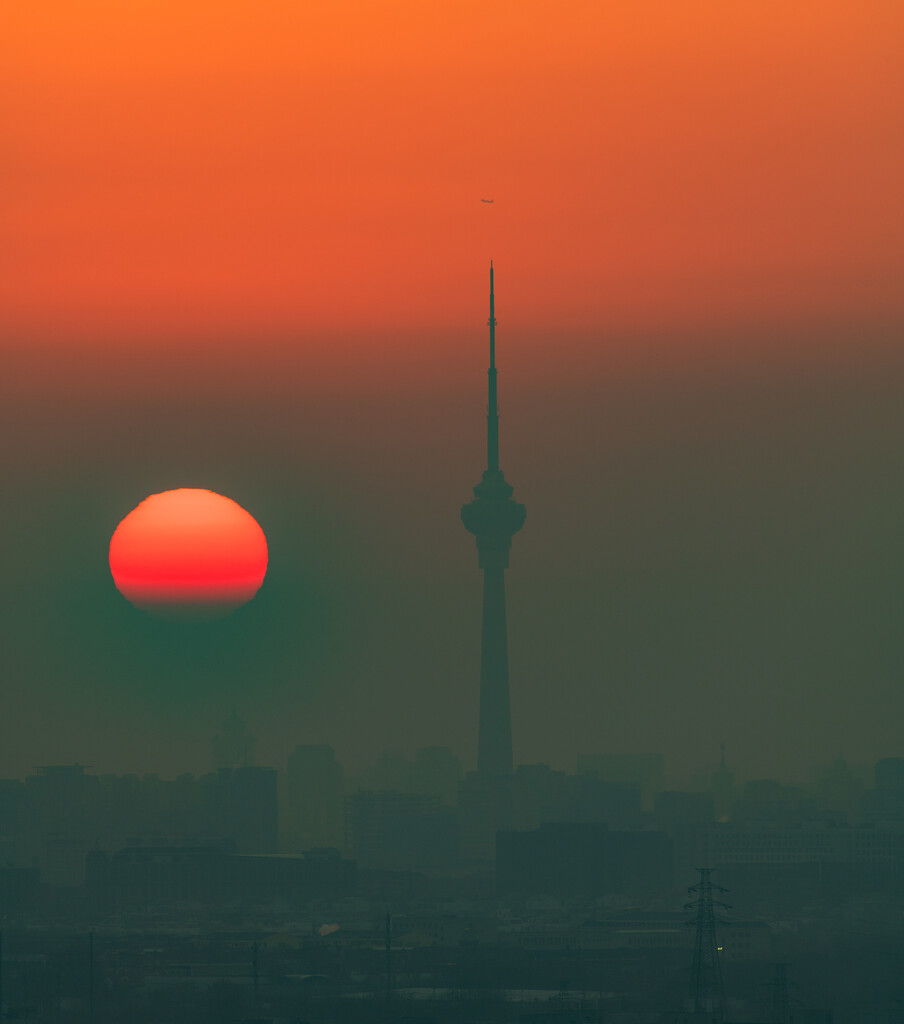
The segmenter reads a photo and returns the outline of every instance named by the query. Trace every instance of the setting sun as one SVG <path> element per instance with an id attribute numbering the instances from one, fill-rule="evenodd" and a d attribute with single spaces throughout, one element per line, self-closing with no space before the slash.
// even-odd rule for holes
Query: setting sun
<path id="1" fill-rule="evenodd" d="M 233 500 L 208 490 L 183 488 L 150 495 L 122 520 L 111 538 L 109 559 L 112 574 L 118 590 L 136 607 L 170 616 L 211 617 L 226 613 L 249 601 L 260 588 L 267 570 L 268 554 L 265 535 L 255 519 Z"/>

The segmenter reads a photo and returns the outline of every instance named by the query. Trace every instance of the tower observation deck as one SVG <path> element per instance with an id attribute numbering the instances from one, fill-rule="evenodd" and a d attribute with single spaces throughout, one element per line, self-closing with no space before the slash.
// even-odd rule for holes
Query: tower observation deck
<path id="1" fill-rule="evenodd" d="M 477 775 L 485 779 L 510 777 L 513 767 L 504 572 L 508 566 L 512 536 L 523 527 L 526 516 L 525 506 L 512 500 L 513 488 L 507 483 L 499 466 L 499 422 L 497 402 L 497 384 L 493 264 L 490 268 L 490 312 L 489 321 L 490 364 L 488 372 L 487 445 L 487 467 L 479 484 L 473 488 L 475 498 L 462 506 L 461 517 L 465 528 L 475 536 L 479 557 L 479 565 L 484 577 L 482 627 L 478 758 Z"/>

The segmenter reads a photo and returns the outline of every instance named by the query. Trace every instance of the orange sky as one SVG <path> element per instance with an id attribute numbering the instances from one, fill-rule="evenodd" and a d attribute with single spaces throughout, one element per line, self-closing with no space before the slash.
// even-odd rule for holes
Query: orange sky
<path id="1" fill-rule="evenodd" d="M 506 286 L 505 324 L 542 332 L 550 324 L 599 331 L 733 323 L 901 321 L 904 310 L 904 123 L 904 6 L 896 0 L 700 0 L 535 2 L 299 0 L 48 0 L 7 6 L 0 50 L 0 328 L 9 343 L 154 342 L 189 337 L 292 338 L 327 329 L 361 338 L 427 323 L 446 331 L 474 328 L 474 294 L 493 255 Z"/>

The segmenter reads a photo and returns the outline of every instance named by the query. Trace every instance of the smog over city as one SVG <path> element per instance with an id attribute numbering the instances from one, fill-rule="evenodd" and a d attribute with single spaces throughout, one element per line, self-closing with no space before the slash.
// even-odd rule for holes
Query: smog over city
<path id="1" fill-rule="evenodd" d="M 421 3 L 416 0 L 125 4 L 56 0 L 8 11 L 0 45 L 4 145 L 0 161 L 0 423 L 3 445 L 0 767 L 0 1020 L 94 1024 L 404 1024 L 900 1024 L 904 999 L 904 542 L 904 135 L 904 9 L 889 0 L 723 4 L 716 1 Z"/>

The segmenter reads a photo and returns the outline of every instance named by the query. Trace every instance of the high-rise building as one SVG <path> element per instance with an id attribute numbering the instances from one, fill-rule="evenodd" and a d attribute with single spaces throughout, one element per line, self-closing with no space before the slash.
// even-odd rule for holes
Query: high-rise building
<path id="1" fill-rule="evenodd" d="M 218 841 L 230 841 L 237 853 L 276 853 L 278 840 L 278 797 L 276 768 L 246 766 L 233 769 L 223 769 L 202 779 L 205 790 L 204 824 L 207 835 Z"/>
<path id="2" fill-rule="evenodd" d="M 84 882 L 84 858 L 96 839 L 98 826 L 98 777 L 86 773 L 83 764 L 39 766 L 34 774 L 25 779 L 25 792 L 30 805 L 38 843 L 38 860 L 43 881 L 60 886 L 78 886 Z"/>
<path id="3" fill-rule="evenodd" d="M 390 791 L 360 791 L 345 798 L 346 851 L 349 857 L 365 868 L 422 870 L 449 866 L 455 862 L 458 852 L 458 831 L 454 813 L 438 796 Z"/>
<path id="4" fill-rule="evenodd" d="M 290 850 L 301 851 L 319 847 L 331 847 L 341 850 L 343 843 L 343 810 L 342 805 L 345 777 L 343 768 L 336 758 L 334 749 L 328 745 L 309 744 L 297 746 L 287 760 L 287 839 Z"/>
<path id="5" fill-rule="evenodd" d="M 460 761 L 450 748 L 442 746 L 432 746 L 418 749 L 411 767 L 409 788 L 414 792 L 438 796 L 448 805 L 456 804 L 461 772 Z"/>
<path id="6" fill-rule="evenodd" d="M 595 896 L 619 894 L 632 897 L 661 896 L 671 889 L 673 882 L 673 854 L 671 841 L 666 833 L 652 830 L 618 831 L 601 822 L 545 822 L 532 831 L 500 832 L 496 852 L 496 883 L 499 892 L 570 896 Z"/>
<path id="7" fill-rule="evenodd" d="M 653 810 L 656 796 L 664 789 L 664 759 L 662 754 L 654 753 L 597 753 L 579 755 L 577 761 L 578 772 L 594 775 L 605 781 L 635 785 L 640 789 L 644 810 Z"/>
<path id="8" fill-rule="evenodd" d="M 883 758 L 876 762 L 875 769 L 874 815 L 879 820 L 904 820 L 904 758 Z"/>

